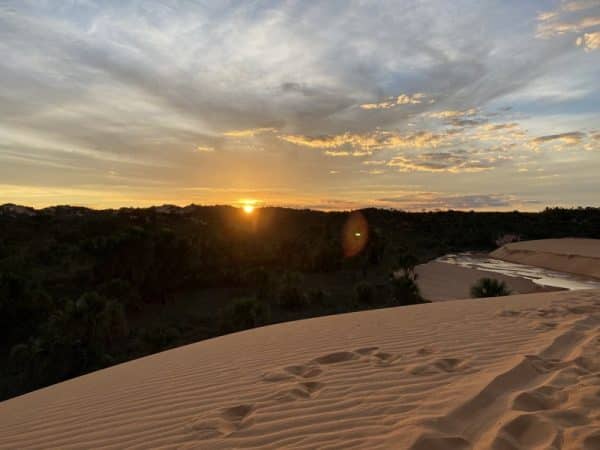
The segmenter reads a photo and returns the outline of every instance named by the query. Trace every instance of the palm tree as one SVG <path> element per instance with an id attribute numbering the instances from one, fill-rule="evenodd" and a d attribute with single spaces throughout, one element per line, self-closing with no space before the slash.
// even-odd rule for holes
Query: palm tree
<path id="1" fill-rule="evenodd" d="M 471 287 L 471 296 L 475 298 L 492 297 L 503 296 L 510 295 L 510 290 L 508 290 L 505 282 L 490 278 L 482 278 Z"/>

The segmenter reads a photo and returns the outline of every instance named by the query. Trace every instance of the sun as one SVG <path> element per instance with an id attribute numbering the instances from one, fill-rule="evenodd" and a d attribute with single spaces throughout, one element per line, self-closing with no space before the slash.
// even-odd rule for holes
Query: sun
<path id="1" fill-rule="evenodd" d="M 246 214 L 250 214 L 254 211 L 255 207 L 253 205 L 249 204 L 245 204 L 244 206 L 243 204 L 243 210 Z"/>

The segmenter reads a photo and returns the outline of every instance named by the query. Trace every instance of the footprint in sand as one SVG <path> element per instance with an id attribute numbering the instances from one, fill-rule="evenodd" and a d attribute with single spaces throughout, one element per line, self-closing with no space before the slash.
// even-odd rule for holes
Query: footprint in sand
<path id="1" fill-rule="evenodd" d="M 416 354 L 419 356 L 427 356 L 432 354 L 435 353 L 435 349 L 432 347 L 430 347 L 426 346 L 428 347 L 423 347 L 418 350 L 417 350 Z"/>
<path id="2" fill-rule="evenodd" d="M 310 381 L 306 382 L 302 382 L 298 383 L 291 388 L 277 393 L 275 394 L 274 399 L 281 402 L 293 401 L 297 400 L 313 398 L 324 386 L 322 383 L 314 381 Z"/>
<path id="3" fill-rule="evenodd" d="M 277 401 L 293 401 L 301 399 L 309 399 L 314 397 L 317 393 L 323 389 L 324 383 L 317 381 L 317 377 L 323 373 L 321 366 L 333 365 L 365 358 L 381 366 L 385 366 L 389 365 L 400 356 L 385 352 L 379 351 L 378 346 L 360 348 L 354 351 L 343 351 L 335 352 L 320 356 L 305 364 L 300 364 L 288 366 L 278 370 L 265 372 L 261 377 L 264 382 L 285 383 L 293 382 L 293 384 L 289 384 L 282 391 L 276 392 L 273 398 Z"/>
<path id="4" fill-rule="evenodd" d="M 421 436 L 411 445 L 410 450 L 468 450 L 472 448 L 469 442 L 463 438 L 458 436 L 440 436 L 431 434 L 433 435 L 425 435 Z"/>
<path id="5" fill-rule="evenodd" d="M 522 313 L 521 311 L 513 310 L 502 310 L 498 315 L 498 316 L 503 317 L 517 317 L 522 315 Z"/>
<path id="6" fill-rule="evenodd" d="M 281 370 L 272 371 L 263 373 L 261 377 L 264 381 L 271 382 L 277 382 L 292 381 L 298 379 L 298 378 L 305 379 L 315 378 L 322 373 L 322 369 L 314 364 L 308 364 L 304 365 L 294 365 L 286 367 Z"/>
<path id="7" fill-rule="evenodd" d="M 430 375 L 442 373 L 447 373 L 460 372 L 470 367 L 465 360 L 457 358 L 441 358 L 428 363 L 415 366 L 409 371 L 412 375 Z"/>
<path id="8" fill-rule="evenodd" d="M 373 353 L 373 357 L 382 362 L 385 362 L 390 361 L 397 358 L 398 356 L 390 353 L 384 352 L 378 352 L 374 354 Z"/>
<path id="9" fill-rule="evenodd" d="M 355 350 L 354 349 L 354 353 L 358 354 L 364 359 L 373 363 L 378 366 L 389 366 L 393 362 L 400 358 L 401 355 L 394 354 L 382 351 L 379 351 L 379 347 L 366 347 Z"/>
<path id="10" fill-rule="evenodd" d="M 545 415 L 554 422 L 562 427 L 567 428 L 585 425 L 589 424 L 590 420 L 581 412 L 576 410 L 566 410 L 562 411 L 553 411 Z"/>
<path id="11" fill-rule="evenodd" d="M 363 356 L 370 355 L 379 350 L 379 347 L 373 346 L 374 347 L 369 347 L 359 348 L 353 352 Z"/>
<path id="12" fill-rule="evenodd" d="M 558 373 L 552 377 L 550 384 L 553 386 L 560 387 L 564 387 L 574 385 L 578 383 L 580 378 L 584 375 L 588 373 L 586 370 L 578 367 L 567 367 L 557 372 Z"/>
<path id="13" fill-rule="evenodd" d="M 568 398 L 568 394 L 557 387 L 547 386 L 542 386 L 533 390 L 520 393 L 513 401 L 513 409 L 521 411 L 532 411 L 547 410 L 555 408 L 566 402 Z"/>
<path id="14" fill-rule="evenodd" d="M 272 399 L 281 402 L 285 402 L 312 398 L 324 387 L 323 383 L 313 380 L 323 372 L 314 361 L 308 364 L 291 365 L 277 371 L 263 373 L 262 380 L 269 382 L 279 382 L 283 383 L 293 381 L 293 385 L 289 385 L 284 389 L 275 393 Z"/>
<path id="15" fill-rule="evenodd" d="M 588 436 L 583 440 L 583 449 L 586 450 L 600 450 L 600 431 L 595 431 L 597 432 L 594 432 Z"/>
<path id="16" fill-rule="evenodd" d="M 533 414 L 526 414 L 517 417 L 502 427 L 492 445 L 492 450 L 503 450 L 525 448 L 548 448 L 557 438 L 558 432 L 555 426 L 551 423 Z"/>
<path id="17" fill-rule="evenodd" d="M 544 321 L 544 322 L 536 323 L 538 324 L 534 323 L 532 325 L 535 330 L 540 331 L 549 331 L 553 330 L 558 326 L 558 322 Z"/>
<path id="18" fill-rule="evenodd" d="M 292 380 L 295 378 L 294 375 L 287 373 L 275 371 L 276 372 L 267 372 L 263 373 L 261 377 L 264 381 L 271 382 L 280 382 Z"/>
<path id="19" fill-rule="evenodd" d="M 359 355 L 357 353 L 346 351 L 342 351 L 338 352 L 331 353 L 320 357 L 315 358 L 314 362 L 318 364 L 334 364 L 354 360 L 359 358 Z"/>
<path id="20" fill-rule="evenodd" d="M 314 378 L 322 373 L 322 369 L 321 369 L 313 364 L 308 364 L 306 365 L 296 365 L 285 367 L 284 371 L 295 376 L 303 378 Z"/>
<path id="21" fill-rule="evenodd" d="M 204 438 L 223 437 L 248 427 L 253 424 L 252 414 L 255 409 L 254 405 L 250 404 L 244 404 L 224 409 L 218 417 L 202 419 L 195 421 L 189 426 L 189 430 L 195 433 L 197 438 Z"/>

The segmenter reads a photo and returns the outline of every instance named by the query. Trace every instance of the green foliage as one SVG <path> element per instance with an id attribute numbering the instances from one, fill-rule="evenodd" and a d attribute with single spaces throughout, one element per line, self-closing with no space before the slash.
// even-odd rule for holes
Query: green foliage
<path id="1" fill-rule="evenodd" d="M 510 291 L 508 290 L 505 282 L 490 278 L 482 278 L 472 286 L 470 291 L 472 297 L 476 298 L 493 297 L 510 295 Z"/>
<path id="2" fill-rule="evenodd" d="M 258 299 L 249 297 L 251 298 L 241 298 L 234 301 L 222 310 L 220 320 L 221 327 L 222 332 L 230 332 L 242 330 L 259 326 L 266 324 L 270 318 L 270 313 L 268 305 Z"/>

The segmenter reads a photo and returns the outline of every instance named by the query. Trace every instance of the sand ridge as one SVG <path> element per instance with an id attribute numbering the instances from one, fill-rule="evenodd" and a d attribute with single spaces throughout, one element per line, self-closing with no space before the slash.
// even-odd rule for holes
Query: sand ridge
<path id="1" fill-rule="evenodd" d="M 560 239 L 548 239 L 516 242 L 505 245 L 489 254 L 494 258 L 502 260 L 541 267 L 554 270 L 592 277 L 600 279 L 600 239 L 566 238 Z"/>
<path id="2" fill-rule="evenodd" d="M 331 449 L 337 448 L 392 449 L 523 449 L 528 448 L 595 449 L 600 439 L 600 290 L 522 295 L 493 299 L 473 299 L 353 313 L 286 323 L 237 333 L 175 349 L 106 369 L 0 403 L 0 447 L 5 448 L 191 448 L 208 449 L 256 448 Z"/>

